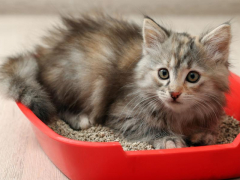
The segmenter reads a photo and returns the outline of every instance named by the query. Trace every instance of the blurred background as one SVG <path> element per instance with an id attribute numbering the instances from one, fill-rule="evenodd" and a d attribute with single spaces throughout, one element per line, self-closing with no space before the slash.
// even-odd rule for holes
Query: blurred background
<path id="1" fill-rule="evenodd" d="M 76 15 L 85 12 L 89 12 L 95 9 L 99 9 L 110 14 L 121 14 L 127 19 L 142 24 L 143 14 L 149 15 L 162 25 L 177 31 L 187 31 L 196 35 L 209 28 L 214 27 L 224 22 L 231 20 L 232 24 L 232 32 L 233 36 L 230 55 L 231 70 L 240 76 L 240 0 L 141 0 L 46 0 L 0 0 L 0 64 L 4 62 L 5 57 L 30 50 L 37 44 L 40 43 L 40 39 L 52 26 L 60 23 L 59 14 L 69 14 Z M 56 180 L 67 179 L 50 161 L 40 148 L 32 131 L 30 124 L 26 118 L 19 110 L 13 101 L 0 99 L 0 168 L 0 179 L 6 179 L 41 180 L 45 179 L 49 180 L 56 179 Z"/>
<path id="2" fill-rule="evenodd" d="M 34 44 L 39 44 L 39 39 L 51 26 L 59 23 L 59 14 L 70 14 L 74 15 L 94 10 L 95 9 L 99 9 L 110 14 L 120 14 L 127 18 L 140 24 L 142 23 L 143 14 L 149 15 L 158 22 L 172 29 L 180 31 L 189 31 L 189 32 L 197 35 L 208 28 L 214 27 L 226 21 L 231 20 L 233 27 L 233 40 L 230 59 L 232 64 L 232 71 L 240 75 L 240 60 L 238 60 L 240 56 L 240 0 L 168 0 L 116 0 L 49 0 L 0 0 L 0 57 L 4 57 L 10 55 L 32 49 Z"/>
<path id="3" fill-rule="evenodd" d="M 0 0 L 1 4 L 0 11 L 3 14 L 36 14 L 40 15 L 45 14 L 57 14 L 62 11 L 76 13 L 80 11 L 85 11 L 86 9 L 97 8 L 102 8 L 108 11 L 118 11 L 125 14 L 129 14 L 142 12 L 154 14 L 159 15 L 231 15 L 238 14 L 239 10 L 240 2 L 237 0 L 197 0 L 170 0 L 166 1 L 162 0 L 146 0 L 148 1 L 140 0 L 88 0 L 33 0 L 35 1 L 27 0 L 10 0 L 12 1 Z"/>

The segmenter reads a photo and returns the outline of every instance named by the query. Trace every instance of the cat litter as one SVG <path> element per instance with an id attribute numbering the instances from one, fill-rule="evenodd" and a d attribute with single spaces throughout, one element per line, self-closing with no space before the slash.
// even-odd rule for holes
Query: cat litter
<path id="1" fill-rule="evenodd" d="M 59 119 L 59 120 L 52 122 L 49 126 L 51 129 L 60 135 L 64 136 L 64 137 L 72 139 L 81 141 L 100 142 L 119 142 L 123 148 L 124 151 L 148 150 L 155 149 L 150 144 L 143 142 L 129 142 L 125 139 L 119 135 L 115 133 L 110 129 L 106 127 L 99 125 L 90 128 L 85 130 L 74 130 L 67 124 L 63 121 Z M 220 125 L 220 132 L 217 141 L 218 144 L 222 144 L 231 143 L 236 137 L 240 132 L 240 130 L 239 121 L 238 121 L 232 117 L 228 116 L 225 116 Z"/>

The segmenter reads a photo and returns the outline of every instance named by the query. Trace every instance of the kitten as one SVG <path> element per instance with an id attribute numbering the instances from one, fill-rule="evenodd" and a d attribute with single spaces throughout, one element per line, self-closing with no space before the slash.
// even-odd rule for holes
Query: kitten
<path id="1" fill-rule="evenodd" d="M 45 46 L 39 46 L 35 52 L 10 58 L 0 69 L 0 79 L 1 91 L 4 95 L 22 103 L 28 107 L 45 123 L 57 115 L 67 122 L 74 129 L 85 129 L 95 124 L 104 124 L 120 133 L 129 140 L 150 142 L 156 149 L 184 147 L 188 145 L 207 145 L 216 143 L 217 127 L 223 115 L 223 107 L 225 103 L 224 93 L 228 91 L 228 77 L 229 73 L 228 66 L 229 45 L 231 40 L 230 23 L 225 23 L 213 30 L 198 36 L 193 36 L 187 33 L 180 33 L 169 30 L 156 23 L 153 19 L 145 16 L 142 28 L 134 23 L 104 15 L 96 16 L 83 16 L 78 19 L 63 17 L 64 27 L 58 28 L 51 32 L 49 36 L 45 38 Z"/>

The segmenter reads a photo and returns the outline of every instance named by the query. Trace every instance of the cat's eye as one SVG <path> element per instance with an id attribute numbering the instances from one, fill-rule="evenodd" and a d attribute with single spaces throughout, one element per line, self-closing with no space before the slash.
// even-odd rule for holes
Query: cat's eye
<path id="1" fill-rule="evenodd" d="M 169 73 L 167 69 L 163 68 L 161 68 L 158 73 L 159 77 L 164 80 L 165 80 L 169 78 Z"/>
<path id="2" fill-rule="evenodd" d="M 191 83 L 196 83 L 200 78 L 200 74 L 199 73 L 195 71 L 192 71 L 188 73 L 186 80 Z"/>

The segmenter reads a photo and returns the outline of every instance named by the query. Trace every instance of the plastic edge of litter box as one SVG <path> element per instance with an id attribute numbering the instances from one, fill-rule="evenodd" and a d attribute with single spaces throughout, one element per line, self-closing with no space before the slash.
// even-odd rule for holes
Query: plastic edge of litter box
<path id="1" fill-rule="evenodd" d="M 104 179 L 104 177 L 117 177 L 122 178 L 127 176 L 134 178 L 142 179 L 148 177 L 154 178 L 157 171 L 155 168 L 150 162 L 155 163 L 159 160 L 167 164 L 168 159 L 172 162 L 173 168 L 179 160 L 179 167 L 182 165 L 187 167 L 187 164 L 192 162 L 197 163 L 198 161 L 201 166 L 188 164 L 192 172 L 183 173 L 180 168 L 175 168 L 174 172 L 179 174 L 177 176 L 173 174 L 162 173 L 161 176 L 167 179 L 176 177 L 180 178 L 182 177 L 189 178 L 194 177 L 211 178 L 227 178 L 240 176 L 240 152 L 240 138 L 240 134 L 233 142 L 229 144 L 205 146 L 203 147 L 194 147 L 177 149 L 161 150 L 131 151 L 124 151 L 118 142 L 98 143 L 100 142 L 85 142 L 73 140 L 60 136 L 39 120 L 30 110 L 20 103 L 16 103 L 21 110 L 31 122 L 37 138 L 44 151 L 60 170 L 71 179 L 78 179 L 93 178 Z M 227 106 L 225 110 L 227 114 L 233 116 L 239 120 L 240 114 L 240 98 L 235 98 L 240 96 L 240 77 L 232 73 L 228 80 L 230 80 L 230 87 L 231 93 L 226 94 L 227 102 Z M 229 161 L 233 155 L 238 161 L 234 161 L 232 166 L 226 159 L 225 155 L 229 156 Z M 219 155 L 225 159 L 225 166 L 214 156 Z M 204 164 L 204 158 L 209 158 L 216 163 L 209 162 Z M 110 168 L 111 172 L 106 173 L 103 169 L 102 164 L 106 168 Z M 202 174 L 197 174 L 197 169 L 205 168 Z M 71 166 L 75 163 L 80 167 L 75 168 Z M 147 176 L 143 172 L 153 172 Z M 67 151 L 71 151 L 74 154 L 66 154 Z M 90 174 L 90 170 L 94 170 L 95 174 Z M 160 167 L 167 172 L 165 166 Z M 226 172 L 221 169 L 227 167 Z M 234 167 L 235 164 L 235 169 L 230 169 L 229 167 Z M 61 153 L 62 159 L 58 157 Z M 218 166 L 218 170 L 213 167 Z M 80 158 L 81 163 L 77 162 Z M 54 152 L 57 148 L 58 152 Z M 67 159 L 63 158 L 66 156 L 68 157 Z M 212 169 L 205 169 L 212 167 Z"/>

